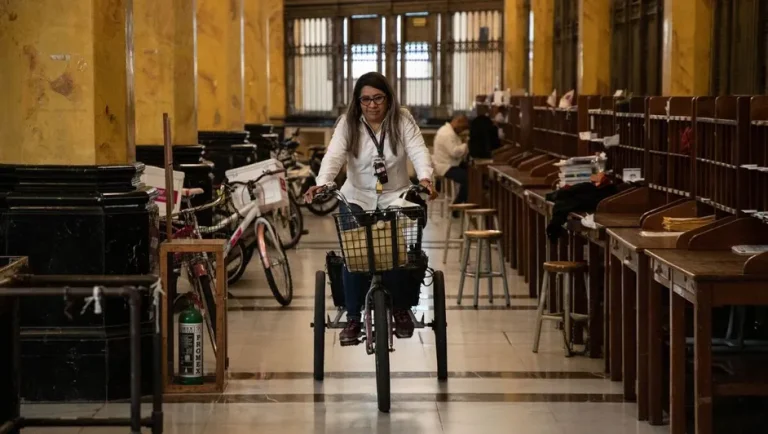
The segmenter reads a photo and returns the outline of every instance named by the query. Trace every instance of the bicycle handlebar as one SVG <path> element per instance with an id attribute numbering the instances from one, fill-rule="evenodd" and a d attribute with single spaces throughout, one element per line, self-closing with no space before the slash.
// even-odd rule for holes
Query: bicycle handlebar
<path id="1" fill-rule="evenodd" d="M 315 194 L 312 201 L 313 203 L 319 200 L 326 199 L 331 195 L 335 196 L 346 205 L 348 209 L 350 208 L 349 204 L 345 196 L 340 191 L 336 183 L 334 182 L 330 182 L 318 188 L 320 189 Z M 429 194 L 429 189 L 420 184 L 415 184 L 408 187 L 400 196 L 400 198 L 404 198 L 409 192 L 415 192 L 418 194 Z"/>
<path id="2" fill-rule="evenodd" d="M 171 214 L 171 218 L 175 218 L 181 216 L 181 215 L 192 214 L 205 210 L 213 208 L 219 205 L 224 200 L 224 196 L 220 195 L 218 198 L 213 201 L 196 207 L 192 207 L 181 210 L 179 212 Z"/>
<path id="3" fill-rule="evenodd" d="M 245 181 L 246 182 L 240 181 L 235 181 L 227 182 L 227 184 L 232 185 L 237 185 L 248 186 L 256 184 L 263 178 L 266 176 L 269 176 L 281 173 L 285 173 L 288 171 L 285 169 L 277 169 L 279 170 L 267 171 L 263 172 L 260 176 L 253 180 Z"/>

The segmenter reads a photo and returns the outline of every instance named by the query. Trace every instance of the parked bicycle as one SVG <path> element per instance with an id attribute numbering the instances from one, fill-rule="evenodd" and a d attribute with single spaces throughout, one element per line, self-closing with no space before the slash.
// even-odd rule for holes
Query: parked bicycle
<path id="1" fill-rule="evenodd" d="M 284 169 L 264 172 L 254 180 L 243 182 L 226 182 L 219 191 L 221 208 L 234 211 L 211 227 L 199 227 L 200 234 L 220 234 L 225 231 L 229 234 L 227 245 L 224 253 L 227 260 L 228 281 L 235 282 L 242 276 L 248 263 L 249 251 L 257 250 L 271 291 L 279 303 L 284 306 L 291 304 L 293 293 L 292 278 L 288 259 L 279 236 L 272 223 L 261 211 L 258 202 L 261 186 L 259 182 L 263 177 L 284 173 Z M 238 210 L 233 203 L 232 196 L 237 186 L 246 187 L 238 193 L 250 195 L 249 202 Z M 236 224 L 235 230 L 227 230 Z"/>
<path id="2" fill-rule="evenodd" d="M 286 180 L 297 206 L 304 207 L 314 214 L 320 216 L 325 216 L 338 208 L 339 203 L 337 198 L 332 194 L 320 200 L 309 203 L 304 202 L 304 195 L 309 188 L 316 185 L 316 176 L 319 171 L 322 159 L 325 154 L 325 147 L 321 145 L 314 145 L 309 147 L 310 157 L 305 160 L 300 159 L 303 155 L 297 150 L 300 144 L 297 140 L 300 131 L 298 128 L 290 137 L 281 143 L 276 151 L 275 156 L 287 169 Z M 336 179 L 339 185 L 343 184 L 343 173 Z"/>
<path id="3" fill-rule="evenodd" d="M 380 210 L 334 214 L 341 251 L 341 257 L 329 252 L 327 263 L 336 315 L 333 321 L 326 313 L 326 272 L 316 271 L 314 321 L 314 377 L 318 382 L 324 379 L 325 329 L 343 329 L 347 324 L 340 319 L 345 312 L 344 291 L 341 281 L 341 267 L 345 267 L 349 272 L 370 275 L 371 282 L 365 297 L 363 322 L 364 326 L 359 343 L 364 341 L 367 354 L 375 354 L 378 409 L 384 413 L 390 410 L 390 376 L 389 353 L 394 351 L 393 338 L 392 294 L 396 291 L 415 291 L 417 296 L 426 272 L 431 271 L 434 303 L 434 320 L 428 323 L 416 319 L 412 310 L 408 310 L 416 328 L 432 328 L 435 334 L 437 361 L 437 379 L 442 381 L 447 379 L 447 348 L 445 294 L 444 277 L 442 271 L 433 271 L 428 268 L 428 258 L 422 250 L 422 232 L 426 219 L 424 207 L 396 207 Z M 382 284 L 382 273 L 398 269 L 409 270 L 409 280 L 397 288 L 387 288 Z M 318 190 L 315 196 L 334 195 L 350 209 L 346 199 L 333 182 Z M 428 190 L 421 185 L 414 185 L 402 197 L 406 197 L 409 191 L 428 195 Z"/>
<path id="4" fill-rule="evenodd" d="M 214 353 L 217 353 L 216 334 L 216 314 L 215 279 L 215 265 L 209 256 L 204 253 L 175 253 L 173 264 L 173 274 L 178 277 L 185 269 L 188 281 L 192 287 L 192 291 L 184 294 L 179 294 L 174 301 L 174 308 L 175 312 L 181 312 L 191 303 L 198 304 L 204 319 Z M 221 202 L 221 198 L 207 204 L 196 207 L 190 207 L 192 197 L 203 193 L 203 189 L 195 188 L 182 190 L 182 199 L 187 207 L 178 212 L 171 215 L 173 230 L 172 239 L 203 239 L 197 219 L 196 214 L 201 211 L 213 208 Z"/>

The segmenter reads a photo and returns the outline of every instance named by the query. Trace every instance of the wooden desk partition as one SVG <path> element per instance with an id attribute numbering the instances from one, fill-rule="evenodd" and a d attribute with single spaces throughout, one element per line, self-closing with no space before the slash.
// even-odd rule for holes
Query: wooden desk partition
<path id="1" fill-rule="evenodd" d="M 163 346 L 163 375 L 164 393 L 169 394 L 194 393 L 223 393 L 227 380 L 227 311 L 226 307 L 227 293 L 227 284 L 224 251 L 226 240 L 218 239 L 207 239 L 203 240 L 189 239 L 180 239 L 163 242 L 160 249 L 160 263 L 162 283 L 166 291 L 166 296 L 162 298 L 162 309 L 164 313 L 162 322 Z M 175 345 L 173 303 L 176 292 L 176 285 L 172 278 L 173 271 L 172 266 L 173 254 L 206 253 L 214 256 L 216 263 L 216 275 L 220 278 L 215 278 L 216 304 L 216 336 L 217 352 L 215 364 L 215 375 L 213 379 L 205 377 L 205 382 L 201 385 L 186 385 L 178 384 L 175 380 L 175 360 L 174 353 Z"/>

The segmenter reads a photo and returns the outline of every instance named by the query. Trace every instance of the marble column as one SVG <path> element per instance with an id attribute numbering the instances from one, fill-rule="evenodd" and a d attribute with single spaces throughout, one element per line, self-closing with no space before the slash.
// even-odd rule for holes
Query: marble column
<path id="1" fill-rule="evenodd" d="M 688 0 L 684 1 L 670 0 L 665 0 L 664 9 L 662 69 L 662 94 L 672 96 L 696 96 L 709 94 L 710 78 L 712 15 L 712 0 Z"/>
<path id="2" fill-rule="evenodd" d="M 519 90 L 526 90 L 525 65 L 528 61 L 528 50 L 527 50 L 529 38 L 528 17 L 528 11 L 523 0 L 505 0 L 504 7 L 504 80 L 503 88 L 508 88 L 515 92 Z"/>
<path id="3" fill-rule="evenodd" d="M 162 144 L 164 140 L 162 118 L 163 113 L 168 113 L 171 118 L 173 143 L 180 145 L 195 145 L 197 140 L 196 84 L 197 78 L 194 72 L 196 67 L 195 24 L 195 0 L 172 0 L 168 1 L 146 0 L 133 0 L 134 4 L 135 89 L 136 105 L 136 141 L 138 146 Z"/>
<path id="4" fill-rule="evenodd" d="M 150 275 L 152 198 L 156 191 L 134 183 L 145 167 L 134 163 L 135 145 L 133 0 L 4 0 L 0 2 L 0 186 L 0 256 L 27 256 L 31 275 Z M 31 296 L 20 301 L 21 396 L 28 401 L 103 401 L 130 397 L 127 341 L 129 313 L 122 299 L 104 302 L 104 314 L 81 313 L 62 298 Z M 150 303 L 144 303 L 142 347 L 152 348 L 151 322 L 147 323 Z M 143 372 L 151 372 L 151 351 L 145 349 L 142 364 Z M 151 391 L 151 376 L 143 375 L 143 392 Z M 73 286 L 59 281 L 57 286 Z"/>
<path id="5" fill-rule="evenodd" d="M 536 95 L 547 95 L 552 92 L 554 83 L 553 76 L 553 52 L 554 20 L 554 0 L 531 0 L 531 7 L 533 12 L 534 28 L 533 54 L 532 93 Z M 566 90 L 558 90 L 563 93 Z"/>
<path id="6" fill-rule="evenodd" d="M 579 41 L 578 64 L 578 95 L 612 95 L 610 70 L 611 62 L 611 37 L 612 33 L 611 26 L 611 0 L 579 0 Z"/>
<path id="7" fill-rule="evenodd" d="M 198 106 L 198 129 L 205 131 L 244 131 L 244 121 L 243 30 L 243 0 L 224 1 L 220 0 L 197 0 Z"/>
<path id="8" fill-rule="evenodd" d="M 269 122 L 269 78 L 268 23 L 266 9 L 261 1 L 246 1 L 244 12 L 244 23 L 245 85 L 245 120 L 247 124 L 263 124 Z"/>
<path id="9" fill-rule="evenodd" d="M 127 163 L 134 159 L 134 120 L 131 0 L 104 0 L 82 1 L 60 0 L 6 0 L 0 4 L 0 53 L 4 54 L 0 66 L 0 144 L 0 162 L 14 164 L 45 164 L 82 165 Z"/>
<path id="10" fill-rule="evenodd" d="M 271 119 L 280 121 L 284 119 L 286 115 L 286 101 L 284 36 L 285 27 L 284 22 L 284 0 L 260 0 L 267 13 L 269 42 L 268 43 L 269 59 L 269 115 Z"/>

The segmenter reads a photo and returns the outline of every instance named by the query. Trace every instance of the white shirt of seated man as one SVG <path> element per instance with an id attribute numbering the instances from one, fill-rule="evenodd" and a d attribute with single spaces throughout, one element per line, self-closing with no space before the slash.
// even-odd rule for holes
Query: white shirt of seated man
<path id="1" fill-rule="evenodd" d="M 459 166 L 468 153 L 468 145 L 462 142 L 460 134 L 469 128 L 469 123 L 466 115 L 458 115 L 449 122 L 442 126 L 437 132 L 434 139 L 434 144 L 433 159 L 436 173 L 440 176 L 445 176 L 446 172 L 452 167 Z"/>
<path id="2" fill-rule="evenodd" d="M 319 187 L 333 181 L 343 165 L 347 163 L 347 179 L 340 191 L 349 202 L 359 205 L 364 210 L 384 209 L 394 203 L 411 184 L 408 174 L 407 159 L 411 161 L 421 184 L 432 190 L 431 181 L 433 173 L 433 164 L 419 127 L 409 112 L 399 106 L 389 84 L 381 73 L 369 73 L 359 79 L 350 106 L 356 105 L 339 119 L 315 181 Z M 388 180 L 382 186 L 381 194 L 377 192 L 378 179 L 374 172 L 374 161 L 378 158 L 383 158 Z M 357 156 L 349 130 L 349 117 L 358 115 Z M 392 135 L 399 135 L 395 147 L 392 142 Z M 396 118 L 397 124 L 394 128 L 387 123 Z M 392 110 L 397 110 L 398 116 L 393 116 Z M 382 136 L 385 140 L 376 147 Z M 310 190 L 308 196 L 312 196 L 315 190 Z"/>

